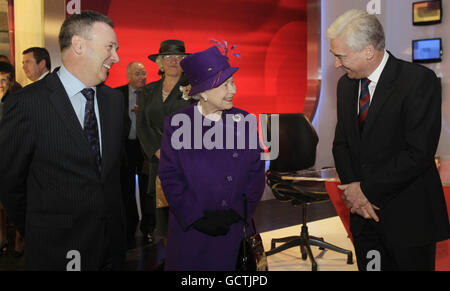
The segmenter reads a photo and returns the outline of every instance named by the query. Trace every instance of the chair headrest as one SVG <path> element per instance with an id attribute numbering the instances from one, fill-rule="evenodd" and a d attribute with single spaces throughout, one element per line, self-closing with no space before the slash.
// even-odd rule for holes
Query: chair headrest
<path id="1" fill-rule="evenodd" d="M 315 163 L 316 153 L 316 149 L 319 139 L 315 130 L 307 117 L 301 113 L 294 113 L 292 114 L 279 114 L 279 153 L 278 158 L 270 162 L 270 170 L 280 172 L 291 172 L 306 169 L 312 167 Z M 271 124 L 272 115 L 269 115 L 269 127 L 268 125 L 269 138 L 273 135 L 271 132 Z"/>

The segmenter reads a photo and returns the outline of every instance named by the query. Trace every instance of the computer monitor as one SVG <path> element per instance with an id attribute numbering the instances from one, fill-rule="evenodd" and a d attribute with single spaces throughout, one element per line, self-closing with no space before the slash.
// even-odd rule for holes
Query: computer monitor
<path id="1" fill-rule="evenodd" d="M 413 25 L 429 25 L 434 24 L 441 23 L 442 19 L 442 4 L 440 0 L 436 1 L 425 1 L 417 2 L 413 3 Z"/>
<path id="2" fill-rule="evenodd" d="M 428 63 L 441 62 L 442 50 L 442 42 L 441 38 L 433 38 L 435 39 L 430 39 L 412 40 L 412 54 L 413 62 L 420 63 Z"/>

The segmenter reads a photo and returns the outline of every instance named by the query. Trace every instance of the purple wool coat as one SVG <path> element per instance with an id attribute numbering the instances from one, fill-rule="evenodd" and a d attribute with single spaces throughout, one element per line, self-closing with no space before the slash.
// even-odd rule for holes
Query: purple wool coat
<path id="1" fill-rule="evenodd" d="M 204 216 L 204 210 L 223 210 L 232 209 L 244 217 L 242 193 L 246 194 L 248 201 L 248 221 L 250 221 L 263 193 L 265 185 L 265 163 L 261 158 L 262 151 L 256 139 L 256 147 L 250 148 L 250 139 L 257 138 L 257 132 L 249 133 L 253 130 L 245 122 L 244 117 L 253 118 L 256 125 L 256 118 L 245 111 L 235 108 L 225 111 L 221 119 L 216 123 L 221 127 L 214 127 L 222 130 L 224 149 L 205 149 L 205 143 L 201 143 L 201 149 L 194 149 L 194 114 L 202 123 L 205 119 L 199 112 L 196 103 L 166 118 L 161 149 L 161 158 L 159 166 L 159 175 L 170 209 L 169 220 L 168 241 L 165 264 L 166 270 L 190 270 L 194 271 L 207 270 L 234 270 L 241 241 L 243 237 L 243 220 L 231 226 L 227 235 L 212 237 L 198 231 L 191 226 L 194 222 Z M 186 146 L 180 149 L 172 141 L 172 136 L 179 141 L 187 141 L 179 133 L 184 124 L 176 122 L 176 126 L 171 126 L 171 120 L 178 114 L 185 114 L 183 118 L 191 121 L 190 133 L 192 138 L 186 145 L 191 144 L 191 149 Z M 200 131 L 203 137 L 210 137 L 211 131 L 216 122 L 211 122 L 212 126 L 201 126 Z M 246 135 L 245 144 L 245 149 L 237 149 L 237 141 L 242 135 Z M 234 149 L 228 149 L 227 142 L 230 143 L 232 133 L 234 138 Z M 226 117 L 229 113 L 235 117 L 234 122 L 226 123 Z M 238 124 L 246 124 L 246 128 L 239 128 Z M 221 135 L 217 133 L 216 138 Z"/>

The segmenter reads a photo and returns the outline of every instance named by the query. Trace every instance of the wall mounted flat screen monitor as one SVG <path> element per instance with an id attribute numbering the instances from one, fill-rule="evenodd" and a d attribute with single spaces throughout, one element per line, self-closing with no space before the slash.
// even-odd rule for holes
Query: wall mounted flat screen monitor
<path id="1" fill-rule="evenodd" d="M 424 1 L 413 3 L 413 25 L 427 25 L 441 23 L 442 17 L 442 4 L 440 0 L 438 1 Z"/>
<path id="2" fill-rule="evenodd" d="M 442 41 L 439 37 L 434 39 L 430 39 L 414 40 L 412 42 L 413 62 L 422 63 L 427 63 L 440 62 L 442 54 Z"/>

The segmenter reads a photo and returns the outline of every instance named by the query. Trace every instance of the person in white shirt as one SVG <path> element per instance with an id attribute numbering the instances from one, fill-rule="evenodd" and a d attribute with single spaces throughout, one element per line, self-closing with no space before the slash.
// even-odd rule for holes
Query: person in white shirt
<path id="1" fill-rule="evenodd" d="M 142 200 L 145 192 L 148 176 L 145 170 L 143 172 L 144 157 L 139 140 L 136 135 L 136 116 L 138 109 L 137 102 L 140 92 L 146 83 L 147 76 L 146 67 L 140 62 L 134 61 L 127 64 L 127 74 L 128 84 L 117 88 L 122 92 L 124 99 L 124 125 L 126 137 L 124 137 L 125 143 L 125 151 L 126 161 L 122 164 L 121 173 L 122 194 L 125 205 L 125 210 L 127 222 L 127 248 L 132 249 L 136 247 L 136 242 L 135 235 L 137 226 L 139 222 L 139 215 L 137 209 L 136 194 L 136 175 L 138 175 L 138 184 L 140 201 L 140 205 L 144 204 Z M 148 243 L 152 242 L 151 231 L 145 231 L 142 224 L 148 224 L 150 229 L 154 229 L 154 212 L 142 211 L 142 215 L 141 230 L 144 235 L 144 242 Z"/>
<path id="2" fill-rule="evenodd" d="M 386 50 L 384 30 L 377 17 L 361 10 L 350 10 L 336 19 L 327 30 L 327 36 L 330 41 L 330 51 L 335 57 L 335 67 L 345 73 L 337 83 L 337 122 L 333 146 L 335 164 L 341 183 L 338 188 L 343 191 L 341 196 L 350 212 L 350 226 L 359 270 L 403 271 L 410 270 L 435 271 L 436 243 L 450 238 L 450 227 L 441 180 L 434 160 L 441 132 L 441 87 L 435 73 L 428 68 L 398 59 Z"/>

